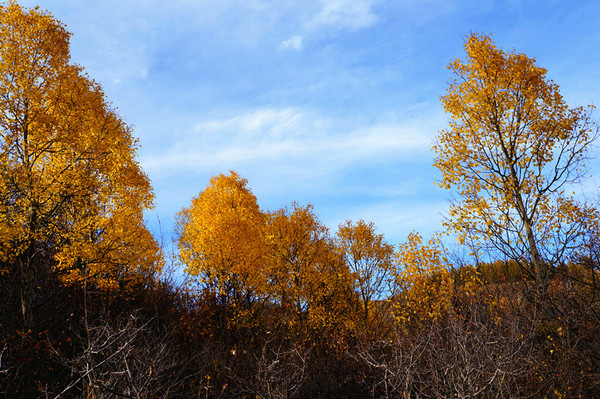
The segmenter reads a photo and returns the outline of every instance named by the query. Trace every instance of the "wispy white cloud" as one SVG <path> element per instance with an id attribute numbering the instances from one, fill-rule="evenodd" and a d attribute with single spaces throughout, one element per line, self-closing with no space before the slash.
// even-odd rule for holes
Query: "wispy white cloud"
<path id="1" fill-rule="evenodd" d="M 373 0 L 322 0 L 320 10 L 307 21 L 306 26 L 311 30 L 319 29 L 324 27 L 342 29 L 359 29 L 368 27 L 376 22 L 377 18 L 372 9 L 373 4 Z"/>
<path id="2" fill-rule="evenodd" d="M 416 156 L 430 151 L 432 135 L 430 124 L 413 121 L 377 124 L 370 126 L 360 126 L 346 131 L 340 121 L 330 120 L 296 108 L 286 108 L 280 109 L 266 108 L 251 111 L 229 118 L 202 122 L 193 127 L 193 133 L 182 139 L 165 152 L 153 154 L 142 160 L 143 167 L 151 173 L 179 172 L 186 170 L 211 169 L 220 166 L 224 169 L 235 168 L 249 163 L 275 162 L 282 168 L 303 164 L 302 170 L 309 174 L 317 170 L 340 170 L 353 164 L 371 160 L 375 162 L 399 156 Z"/>
<path id="3" fill-rule="evenodd" d="M 301 36 L 295 35 L 286 40 L 282 41 L 279 47 L 279 49 L 288 49 L 301 50 L 302 48 L 302 40 L 303 40 Z"/>
<path id="4" fill-rule="evenodd" d="M 226 138 L 222 144 L 231 144 L 231 139 L 236 138 L 239 140 L 253 139 L 259 136 L 269 140 L 281 138 L 285 132 L 288 138 L 290 135 L 297 134 L 302 124 L 301 120 L 306 118 L 306 113 L 296 108 L 289 107 L 287 108 L 263 108 L 240 113 L 232 117 L 198 122 L 193 128 L 194 133 L 198 134 L 204 137 L 215 137 Z"/>

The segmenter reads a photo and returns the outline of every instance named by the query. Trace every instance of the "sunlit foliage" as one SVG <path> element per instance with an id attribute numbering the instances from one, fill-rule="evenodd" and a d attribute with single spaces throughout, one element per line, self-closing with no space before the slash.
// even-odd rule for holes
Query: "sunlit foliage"
<path id="1" fill-rule="evenodd" d="M 37 9 L 25 10 L 13 1 L 0 7 L 0 258 L 3 266 L 20 276 L 22 291 L 22 307 L 26 325 L 32 325 L 31 299 L 42 270 L 60 273 L 64 282 L 81 283 L 86 279 L 102 288 L 115 288 L 126 278 L 154 272 L 160 267 L 159 251 L 155 241 L 143 225 L 142 211 L 152 206 L 153 196 L 149 181 L 135 160 L 136 142 L 127 126 L 104 99 L 102 89 L 87 77 L 81 67 L 71 64 L 69 58 L 69 32 L 50 15 Z"/>
<path id="2" fill-rule="evenodd" d="M 381 319 L 387 307 L 381 302 L 393 295 L 393 280 L 392 271 L 394 264 L 394 247 L 386 243 L 383 235 L 375 233 L 375 224 L 360 220 L 355 223 L 349 221 L 339 226 L 336 236 L 337 246 L 352 276 L 360 304 L 360 308 L 365 326 L 372 327 L 370 322 L 374 319 Z M 378 301 L 377 305 L 372 301 Z"/>
<path id="3" fill-rule="evenodd" d="M 179 236 L 180 260 L 186 267 L 185 271 L 196 278 L 211 291 L 219 295 L 224 303 L 250 303 L 265 290 L 267 275 L 265 271 L 263 236 L 266 218 L 259 208 L 255 197 L 246 186 L 247 182 L 233 171 L 228 175 L 220 175 L 212 178 L 208 187 L 192 200 L 191 206 L 182 210 L 177 217 Z"/>
<path id="4" fill-rule="evenodd" d="M 270 213 L 267 231 L 267 241 L 270 270 L 270 291 L 279 305 L 286 309 L 292 323 L 303 323 L 307 318 L 311 323 L 322 324 L 330 324 L 342 320 L 338 318 L 342 309 L 348 307 L 348 297 L 350 285 L 348 270 L 335 249 L 333 240 L 329 236 L 328 229 L 316 218 L 310 205 L 304 207 L 294 203 L 291 210 L 283 209 Z"/>
<path id="5" fill-rule="evenodd" d="M 408 237 L 407 242 L 400 244 L 397 254 L 398 267 L 396 273 L 397 283 L 399 287 L 400 293 L 395 301 L 396 317 L 401 323 L 416 324 L 426 321 L 437 320 L 446 315 L 451 305 L 450 301 L 453 287 L 452 277 L 448 270 L 451 266 L 441 245 L 439 238 L 435 237 L 431 238 L 427 244 L 422 244 L 422 237 L 417 233 L 411 233 Z"/>
<path id="6" fill-rule="evenodd" d="M 459 201 L 452 204 L 447 226 L 458 233 L 462 241 L 474 239 L 519 262 L 526 259 L 533 268 L 531 272 L 540 286 L 546 286 L 551 273 L 551 265 L 561 263 L 572 249 L 581 245 L 584 233 L 598 230 L 598 215 L 595 209 L 579 202 L 568 192 L 583 176 L 590 143 L 597 137 L 597 127 L 590 117 L 591 107 L 568 108 L 556 85 L 546 77 L 546 70 L 536 65 L 534 59 L 515 52 L 507 53 L 496 47 L 490 38 L 483 35 L 471 34 L 465 42 L 466 60 L 454 60 L 448 67 L 455 74 L 442 101 L 445 110 L 451 117 L 450 128 L 439 133 L 434 149 L 437 154 L 435 165 L 443 172 L 443 179 L 438 183 L 441 187 L 458 189 Z"/>

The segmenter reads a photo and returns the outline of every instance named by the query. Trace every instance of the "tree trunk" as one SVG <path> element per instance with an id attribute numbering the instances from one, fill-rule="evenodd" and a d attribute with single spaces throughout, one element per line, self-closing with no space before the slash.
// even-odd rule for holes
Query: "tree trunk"
<path id="1" fill-rule="evenodd" d="M 519 212 L 526 231 L 528 247 L 529 247 L 529 254 L 531 258 L 531 262 L 534 269 L 534 276 L 535 276 L 538 294 L 545 298 L 547 292 L 549 275 L 549 267 L 542 259 L 539 253 L 536 242 L 531 221 L 526 212 L 521 196 L 518 193 L 516 197 Z"/>
<path id="2" fill-rule="evenodd" d="M 33 315 L 32 304 L 35 279 L 35 275 L 29 254 L 29 249 L 21 258 L 19 262 L 20 264 L 20 291 L 21 309 L 23 320 L 23 326 L 25 331 L 30 330 L 33 326 Z"/>

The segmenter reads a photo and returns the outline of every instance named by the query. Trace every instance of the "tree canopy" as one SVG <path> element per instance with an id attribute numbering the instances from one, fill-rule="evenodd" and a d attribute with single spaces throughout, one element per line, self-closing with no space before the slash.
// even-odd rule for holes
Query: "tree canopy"
<path id="1" fill-rule="evenodd" d="M 50 15 L 37 9 L 27 10 L 12 2 L 0 7 L 0 257 L 2 267 L 17 274 L 22 293 L 22 307 L 26 326 L 32 323 L 31 300 L 39 275 L 51 271 L 59 274 L 65 282 L 93 281 L 104 287 L 114 286 L 126 275 L 151 272 L 160 267 L 159 247 L 143 224 L 142 211 L 152 206 L 153 196 L 150 182 L 135 160 L 136 144 L 130 129 L 105 100 L 101 88 L 87 77 L 81 67 L 69 63 L 69 32 Z"/>
<path id="2" fill-rule="evenodd" d="M 591 142 L 597 137 L 598 127 L 591 118 L 592 107 L 569 108 L 560 94 L 558 86 L 546 77 L 546 70 L 536 65 L 535 59 L 515 52 L 508 53 L 496 47 L 490 37 L 472 33 L 465 42 L 466 59 L 450 62 L 449 69 L 455 74 L 441 103 L 451 119 L 449 128 L 439 133 L 434 149 L 437 155 L 435 163 L 444 176 L 438 185 L 445 188 L 455 187 L 460 195 L 450 208 L 447 226 L 458 234 L 462 242 L 479 242 L 478 250 L 487 248 L 516 261 L 531 272 L 541 287 L 547 286 L 553 265 L 559 265 L 585 244 L 587 234 L 597 232 L 598 214 L 594 208 L 578 201 L 576 196 L 570 193 L 574 184 L 584 176 Z"/>
<path id="3" fill-rule="evenodd" d="M 228 175 L 222 174 L 212 178 L 208 187 L 192 200 L 191 206 L 182 210 L 178 215 L 177 223 L 179 235 L 180 260 L 186 267 L 186 272 L 198 278 L 199 282 L 206 285 L 227 303 L 238 302 L 243 299 L 250 300 L 264 290 L 267 275 L 264 271 L 264 248 L 263 233 L 265 226 L 265 217 L 259 208 L 255 197 L 247 187 L 247 181 L 233 171 Z"/>

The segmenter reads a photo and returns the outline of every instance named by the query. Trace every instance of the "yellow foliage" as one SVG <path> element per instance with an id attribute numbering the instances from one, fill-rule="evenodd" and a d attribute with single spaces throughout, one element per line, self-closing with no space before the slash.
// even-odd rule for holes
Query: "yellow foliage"
<path id="1" fill-rule="evenodd" d="M 351 293 L 350 277 L 346 266 L 342 261 L 334 247 L 334 243 L 329 236 L 327 228 L 320 223 L 312 211 L 312 206 L 303 207 L 293 203 L 291 211 L 281 209 L 268 215 L 267 237 L 270 277 L 270 291 L 276 301 L 287 313 L 290 323 L 302 322 L 307 319 L 313 325 L 329 325 L 343 322 L 344 318 L 348 318 L 349 297 Z"/>
<path id="2" fill-rule="evenodd" d="M 230 305 L 235 315 L 234 323 L 250 326 L 252 315 L 251 305 L 258 299 L 275 305 L 282 317 L 281 322 L 294 325 L 321 327 L 334 324 L 347 323 L 350 319 L 349 298 L 352 294 L 350 275 L 325 227 L 318 220 L 312 212 L 312 206 L 303 207 L 293 203 L 291 211 L 283 209 L 265 214 L 260 211 L 255 197 L 246 186 L 247 182 L 234 172 L 227 175 L 221 175 L 212 178 L 208 187 L 197 197 L 193 199 L 190 207 L 182 210 L 177 216 L 177 225 L 179 236 L 180 261 L 186 266 L 186 272 L 218 296 L 223 304 Z"/>
<path id="3" fill-rule="evenodd" d="M 375 233 L 375 223 L 368 223 L 360 220 L 353 224 L 350 220 L 339 226 L 336 241 L 338 249 L 349 270 L 352 274 L 353 285 L 358 296 L 360 309 L 365 328 L 371 328 L 374 321 L 379 323 L 386 312 L 385 306 L 375 306 L 373 301 L 386 299 L 392 294 L 393 286 L 393 277 L 391 272 L 393 268 L 394 247 L 386 243 L 383 235 Z"/>
<path id="4" fill-rule="evenodd" d="M 107 288 L 157 272 L 163 263 L 158 246 L 143 224 L 143 210 L 152 207 L 153 195 L 149 181 L 135 159 L 137 144 L 129 128 L 105 100 L 101 88 L 87 77 L 80 66 L 69 64 L 69 33 L 51 15 L 37 9 L 27 10 L 12 1 L 0 7 L 0 192 L 0 258 L 4 264 L 19 271 L 24 287 L 31 292 L 36 274 L 43 268 L 55 270 L 65 282 L 80 283 L 84 280 L 96 282 L 98 286 Z"/>
<path id="5" fill-rule="evenodd" d="M 397 282 L 400 291 L 394 302 L 396 320 L 404 324 L 419 324 L 426 321 L 436 320 L 447 314 L 451 307 L 450 301 L 453 290 L 453 279 L 448 270 L 451 265 L 445 255 L 444 251 L 438 238 L 434 237 L 426 245 L 422 245 L 422 237 L 417 233 L 411 233 L 406 243 L 401 244 L 396 256 L 398 267 L 396 274 Z"/>
<path id="6" fill-rule="evenodd" d="M 474 242 L 493 247 L 506 256 L 519 262 L 524 258 L 533 268 L 532 273 L 541 287 L 546 285 L 550 274 L 549 265 L 560 263 L 572 248 L 579 247 L 585 234 L 598 232 L 598 214 L 594 208 L 580 203 L 572 196 L 565 194 L 564 189 L 582 178 L 590 144 L 597 137 L 597 126 L 590 117 L 592 107 L 569 108 L 565 103 L 555 83 L 546 78 L 546 70 L 536 65 L 535 60 L 517 52 L 507 53 L 496 47 L 490 38 L 483 35 L 471 34 L 465 42 L 466 60 L 455 59 L 449 66 L 455 77 L 450 83 L 446 95 L 440 99 L 451 119 L 449 129 L 440 132 L 434 147 L 437 157 L 434 164 L 442 173 L 441 187 L 458 189 L 459 200 L 451 205 L 446 226 L 459 234 L 461 243 Z"/>
<path id="7" fill-rule="evenodd" d="M 251 301 L 258 295 L 262 295 L 266 289 L 267 275 L 265 259 L 264 233 L 266 218 L 259 208 L 255 197 L 246 186 L 247 182 L 234 172 L 226 176 L 222 174 L 211 179 L 208 187 L 192 200 L 191 206 L 182 210 L 177 217 L 179 236 L 180 259 L 186 267 L 185 271 L 196 278 L 227 302 Z"/>

